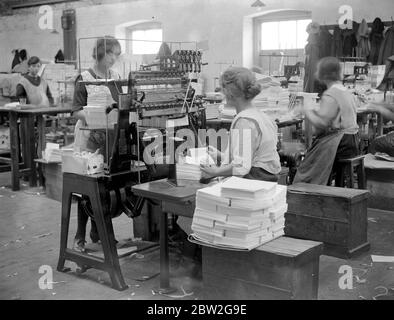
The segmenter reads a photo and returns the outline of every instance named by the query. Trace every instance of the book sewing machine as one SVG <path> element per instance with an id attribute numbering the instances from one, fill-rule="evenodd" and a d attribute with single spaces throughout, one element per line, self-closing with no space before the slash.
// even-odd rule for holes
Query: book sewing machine
<path id="1" fill-rule="evenodd" d="M 118 93 L 117 102 L 108 107 L 105 112 L 107 116 L 113 109 L 117 109 L 117 118 L 111 127 L 108 127 L 108 118 L 106 127 L 83 129 L 94 131 L 105 131 L 105 135 L 104 174 L 109 177 L 117 176 L 118 181 L 122 174 L 128 182 L 124 181 L 120 183 L 121 192 L 116 185 L 111 185 L 115 190 L 110 190 L 111 202 L 119 204 L 110 206 L 114 208 L 114 217 L 124 211 L 130 218 L 140 215 L 143 204 L 143 199 L 133 197 L 129 185 L 137 184 L 162 178 L 170 178 L 175 169 L 170 165 L 144 163 L 143 156 L 145 147 L 151 143 L 156 136 L 150 136 L 151 129 L 159 130 L 165 138 L 168 131 L 186 127 L 193 128 L 196 135 L 198 129 L 203 125 L 204 119 L 203 99 L 196 95 L 190 78 L 188 73 L 198 74 L 201 70 L 201 52 L 189 50 L 176 50 L 174 54 L 161 57 L 159 62 L 148 66 L 144 65 L 137 71 L 131 71 L 126 79 L 105 81 L 114 82 Z M 98 81 L 80 81 L 87 85 L 104 85 L 103 79 Z M 166 150 L 164 138 L 161 150 Z M 89 213 L 90 207 L 85 205 L 85 210 Z M 150 70 L 154 66 L 158 66 L 157 70 Z"/>

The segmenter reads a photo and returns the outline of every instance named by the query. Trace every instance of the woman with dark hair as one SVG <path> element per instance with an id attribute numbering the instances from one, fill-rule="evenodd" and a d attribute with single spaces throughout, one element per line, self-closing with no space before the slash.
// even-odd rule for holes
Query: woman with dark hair
<path id="1" fill-rule="evenodd" d="M 121 53 L 121 47 L 119 41 L 112 37 L 107 36 L 98 39 L 91 55 L 95 61 L 94 65 L 89 69 L 83 72 L 76 78 L 73 103 L 72 111 L 74 116 L 78 119 L 75 129 L 75 135 L 74 150 L 79 152 L 84 151 L 95 152 L 98 148 L 105 157 L 105 132 L 97 131 L 79 130 L 87 126 L 84 108 L 89 105 L 98 106 L 96 101 L 106 101 L 102 107 L 105 108 L 113 103 L 118 102 L 118 94 L 123 88 L 117 88 L 115 82 L 105 82 L 101 85 L 93 85 L 85 84 L 79 81 L 94 81 L 98 79 L 113 79 L 118 80 L 120 77 L 118 73 L 111 69 L 116 62 Z M 78 226 L 73 248 L 79 251 L 84 251 L 85 243 L 86 228 L 88 216 L 79 203 L 78 214 Z M 98 242 L 99 238 L 95 222 L 91 220 L 91 227 L 90 237 L 93 242 Z"/>
<path id="2" fill-rule="evenodd" d="M 41 67 L 41 62 L 39 58 L 34 56 L 27 61 L 28 69 L 28 73 L 22 76 L 16 88 L 16 98 L 25 98 L 27 104 L 32 104 L 37 106 L 46 107 L 53 105 L 54 101 L 50 90 L 48 85 L 45 80 L 41 78 L 38 74 Z"/>
<path id="3" fill-rule="evenodd" d="M 12 70 L 13 73 L 19 73 L 24 74 L 28 73 L 29 69 L 28 62 L 27 50 L 23 49 L 19 51 L 20 63 L 14 66 Z"/>
<path id="4" fill-rule="evenodd" d="M 220 159 L 223 165 L 219 166 L 202 166 L 201 169 L 205 178 L 210 178 L 218 176 L 239 176 L 249 179 L 271 181 L 278 181 L 278 175 L 281 169 L 280 159 L 277 150 L 277 126 L 269 117 L 255 107 L 252 102 L 255 97 L 260 93 L 261 88 L 254 75 L 249 69 L 238 67 L 230 67 L 225 71 L 221 77 L 221 86 L 228 105 L 235 107 L 237 114 L 231 125 L 229 147 L 224 154 L 210 146 L 208 150 L 211 156 L 215 159 Z"/>
<path id="5" fill-rule="evenodd" d="M 308 151 L 304 160 L 298 169 L 294 182 L 303 182 L 315 184 L 326 185 L 330 182 L 329 180 L 333 168 L 335 172 L 338 160 L 353 157 L 359 155 L 359 143 L 357 117 L 357 107 L 355 97 L 344 86 L 341 81 L 341 69 L 339 59 L 332 57 L 327 57 L 320 60 L 317 66 L 317 79 L 329 88 L 323 94 L 320 103 L 320 107 L 318 110 L 303 108 L 306 117 L 315 128 L 316 138 Z"/>

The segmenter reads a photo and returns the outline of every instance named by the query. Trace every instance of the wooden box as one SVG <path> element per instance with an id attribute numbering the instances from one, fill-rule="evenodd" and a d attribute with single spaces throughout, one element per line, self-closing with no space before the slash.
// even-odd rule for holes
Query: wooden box
<path id="1" fill-rule="evenodd" d="M 317 299 L 319 278 L 319 259 L 323 245 L 319 242 L 281 237 L 265 244 L 254 250 L 247 252 L 225 250 L 202 246 L 203 298 L 213 300 L 249 300 L 310 299 Z"/>
<path id="2" fill-rule="evenodd" d="M 43 172 L 45 179 L 45 184 L 46 196 L 51 199 L 62 202 L 63 175 L 61 163 L 42 163 L 43 168 Z"/>
<path id="3" fill-rule="evenodd" d="M 320 241 L 324 242 L 324 254 L 341 258 L 350 258 L 364 251 L 368 251 L 370 246 L 367 239 L 367 204 L 369 191 L 363 190 L 340 188 L 300 183 L 288 187 L 287 195 L 288 211 L 285 216 L 286 220 L 285 225 L 285 234 L 292 237 Z"/>
<path id="4" fill-rule="evenodd" d="M 383 210 L 394 211 L 394 169 L 382 168 L 383 169 L 369 168 L 365 168 L 367 183 L 367 189 L 370 191 L 371 195 L 368 202 L 368 207 Z"/>

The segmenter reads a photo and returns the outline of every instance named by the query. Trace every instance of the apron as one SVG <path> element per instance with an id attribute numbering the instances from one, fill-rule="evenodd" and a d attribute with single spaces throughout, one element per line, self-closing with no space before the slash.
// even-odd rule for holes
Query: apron
<path id="1" fill-rule="evenodd" d="M 78 120 L 75 127 L 74 134 L 75 138 L 74 143 L 74 152 L 79 152 L 86 151 L 95 152 L 98 148 L 102 149 L 105 142 L 105 132 L 94 132 L 87 130 L 79 130 L 82 128 L 86 127 L 82 121 Z M 104 108 L 111 104 L 115 102 L 112 97 L 110 89 L 105 85 L 86 85 L 87 97 L 87 106 L 92 105 L 96 106 L 101 106 Z M 92 81 L 96 80 L 89 71 L 85 71 L 81 73 L 82 81 Z M 98 105 L 97 101 L 106 101 L 99 105 Z M 112 110 L 108 117 L 112 113 L 118 110 Z"/>
<path id="2" fill-rule="evenodd" d="M 317 137 L 314 141 L 310 149 L 306 154 L 305 158 L 300 165 L 295 176 L 293 183 L 301 183 L 299 182 L 321 185 L 327 185 L 329 179 L 331 174 L 339 144 L 344 136 L 344 132 L 339 130 Z"/>
<path id="3" fill-rule="evenodd" d="M 19 82 L 22 86 L 23 86 L 25 90 L 30 104 L 35 105 L 41 107 L 49 107 L 50 104 L 46 93 L 47 91 L 48 86 L 46 82 L 42 79 L 41 79 L 39 87 L 32 84 L 29 80 L 22 76 Z"/>

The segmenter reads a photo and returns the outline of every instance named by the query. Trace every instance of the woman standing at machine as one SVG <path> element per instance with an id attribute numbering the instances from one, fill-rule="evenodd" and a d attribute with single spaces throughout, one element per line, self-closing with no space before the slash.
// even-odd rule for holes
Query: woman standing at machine
<path id="1" fill-rule="evenodd" d="M 107 82 L 100 85 L 94 84 L 86 84 L 80 81 L 95 81 L 99 79 L 119 79 L 121 76 L 111 69 L 117 61 L 121 53 L 121 46 L 117 39 L 107 36 L 97 39 L 92 56 L 95 61 L 93 67 L 81 73 L 76 79 L 73 103 L 73 116 L 78 119 L 75 129 L 75 135 L 74 150 L 78 152 L 85 151 L 95 152 L 98 148 L 101 154 L 105 155 L 105 132 L 96 131 L 80 130 L 82 128 L 87 126 L 85 113 L 83 109 L 85 106 L 92 105 L 97 106 L 97 101 L 106 101 L 104 107 L 109 106 L 118 101 L 118 93 L 121 92 L 121 88 L 117 88 L 115 82 Z M 74 242 L 74 249 L 80 251 L 85 251 L 85 245 L 86 227 L 89 216 L 82 206 L 81 202 L 89 203 L 85 198 L 78 203 L 78 226 Z M 99 238 L 96 223 L 91 219 L 91 228 L 90 237 L 93 242 L 98 242 Z"/>
<path id="2" fill-rule="evenodd" d="M 317 67 L 317 77 L 319 81 L 326 85 L 328 89 L 324 92 L 321 100 L 319 110 L 304 108 L 304 112 L 307 119 L 311 122 L 315 129 L 316 133 L 316 138 L 307 153 L 305 158 L 298 169 L 293 183 L 301 182 L 324 185 L 327 185 L 332 171 L 336 172 L 336 167 L 338 160 L 353 157 L 359 155 L 359 143 L 357 117 L 357 109 L 356 102 L 352 94 L 345 88 L 341 82 L 341 69 L 339 59 L 332 57 L 327 57 L 320 60 Z"/>
<path id="3" fill-rule="evenodd" d="M 207 150 L 213 158 L 220 160 L 223 164 L 220 166 L 202 166 L 201 169 L 205 178 L 210 178 L 218 176 L 240 176 L 249 179 L 271 181 L 278 181 L 278 175 L 281 169 L 280 159 L 277 150 L 277 126 L 268 116 L 261 112 L 253 105 L 252 100 L 260 93 L 261 89 L 260 84 L 257 83 L 254 75 L 249 69 L 238 67 L 230 67 L 225 71 L 221 77 L 221 86 L 228 105 L 235 107 L 237 114 L 232 122 L 230 130 L 231 134 L 227 152 L 223 153 L 210 146 Z"/>

